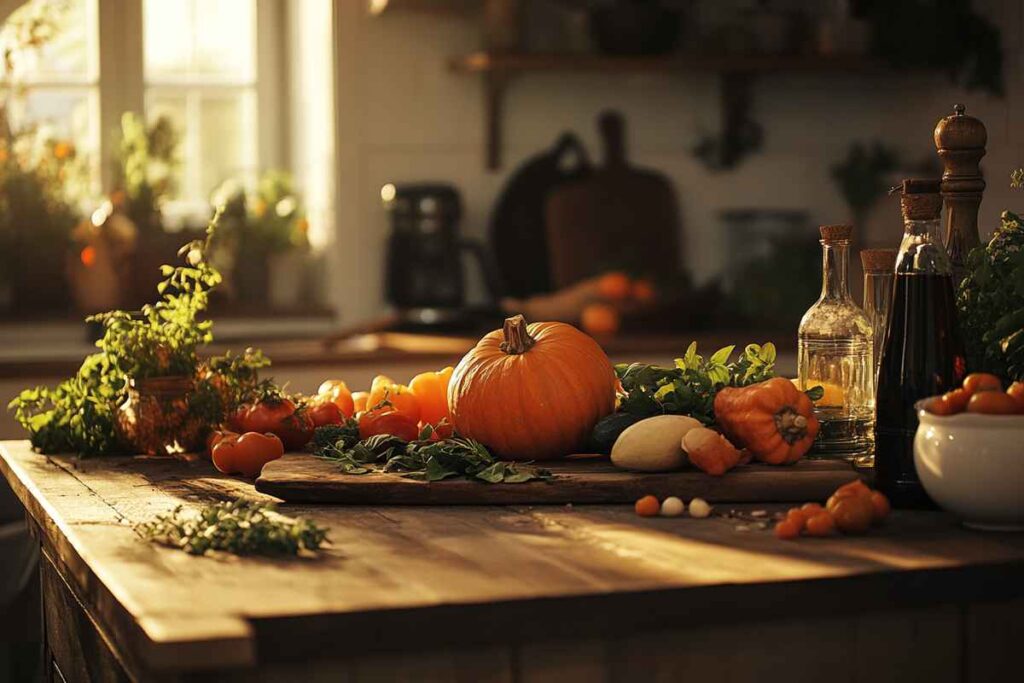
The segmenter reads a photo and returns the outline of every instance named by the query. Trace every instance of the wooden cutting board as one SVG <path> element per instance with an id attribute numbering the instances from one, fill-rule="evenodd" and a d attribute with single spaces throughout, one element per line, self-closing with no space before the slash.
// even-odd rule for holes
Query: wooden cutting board
<path id="1" fill-rule="evenodd" d="M 604 149 L 605 164 L 592 173 L 577 180 L 561 184 L 549 194 L 545 214 L 553 284 L 557 290 L 583 279 L 610 270 L 623 270 L 635 274 L 668 277 L 679 271 L 681 230 L 674 186 L 663 174 L 631 166 L 628 162 L 623 117 L 607 111 L 599 120 Z"/>
<path id="2" fill-rule="evenodd" d="M 687 500 L 699 496 L 710 502 L 792 502 L 823 501 L 839 486 L 858 477 L 850 465 L 841 462 L 806 460 L 791 466 L 748 465 L 737 468 L 721 478 L 691 470 L 667 473 L 635 473 L 614 468 L 606 458 L 580 456 L 545 465 L 556 475 L 553 480 L 513 484 L 492 484 L 462 479 L 451 479 L 431 483 L 412 480 L 395 473 L 352 475 L 341 473 L 334 462 L 305 454 L 289 454 L 266 465 L 256 483 L 256 490 L 290 502 L 406 505 L 631 503 L 643 495 L 652 494 L 661 498 L 673 495 Z"/>

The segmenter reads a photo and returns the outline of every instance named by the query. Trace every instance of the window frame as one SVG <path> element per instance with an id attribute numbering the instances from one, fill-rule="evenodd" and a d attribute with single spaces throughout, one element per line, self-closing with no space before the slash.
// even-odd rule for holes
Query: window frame
<path id="1" fill-rule="evenodd" d="M 107 193 L 114 189 L 116 152 L 119 141 L 120 119 L 124 112 L 131 111 L 144 116 L 146 112 L 146 83 L 144 69 L 143 0 L 97 0 L 99 54 L 98 65 L 99 119 L 100 123 L 99 140 L 102 191 Z M 256 68 L 253 85 L 248 82 L 223 86 L 219 83 L 205 86 L 195 80 L 178 84 L 185 89 L 208 87 L 212 89 L 224 87 L 254 88 L 256 96 L 255 113 L 256 142 L 254 164 L 256 171 L 285 166 L 287 137 L 282 103 L 286 87 L 283 64 L 285 12 L 284 0 L 256 0 Z M 164 209 L 169 226 L 205 220 L 209 213 L 209 204 L 191 200 L 169 202 Z M 153 87 L 175 88 L 170 78 Z"/>

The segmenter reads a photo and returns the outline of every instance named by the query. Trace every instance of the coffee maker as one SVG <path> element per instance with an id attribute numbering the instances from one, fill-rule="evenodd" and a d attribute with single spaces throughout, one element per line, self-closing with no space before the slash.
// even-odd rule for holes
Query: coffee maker
<path id="1" fill-rule="evenodd" d="M 385 291 L 387 300 L 396 310 L 398 317 L 397 329 L 421 331 L 432 330 L 438 331 L 475 330 L 497 318 L 498 287 L 489 256 L 483 245 L 478 242 L 459 237 L 459 224 L 462 214 L 461 196 L 453 186 L 439 183 L 404 184 L 398 185 L 388 183 L 381 190 L 381 198 L 390 220 L 391 232 L 388 239 L 385 275 Z M 467 308 L 465 298 L 464 260 L 467 254 L 476 261 L 482 274 L 489 301 L 484 307 Z"/>

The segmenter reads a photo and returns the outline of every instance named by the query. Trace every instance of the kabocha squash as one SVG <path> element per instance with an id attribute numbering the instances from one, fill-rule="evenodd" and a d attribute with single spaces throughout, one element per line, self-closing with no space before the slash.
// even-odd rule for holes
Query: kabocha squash
<path id="1" fill-rule="evenodd" d="M 796 462 L 809 450 L 819 430 L 819 424 L 810 398 L 785 378 L 774 378 L 747 387 L 737 388 L 727 387 L 718 392 L 714 401 L 715 416 L 726 437 L 738 447 L 746 447 L 758 461 L 776 465 Z"/>
<path id="2" fill-rule="evenodd" d="M 595 340 L 570 325 L 554 322 L 528 324 L 521 314 L 506 320 L 503 329 L 490 332 L 463 358 L 455 369 L 449 386 L 448 403 L 454 428 L 462 436 L 480 441 L 502 460 L 544 460 L 558 458 L 583 449 L 595 424 L 614 410 L 616 377 L 609 359 Z"/>

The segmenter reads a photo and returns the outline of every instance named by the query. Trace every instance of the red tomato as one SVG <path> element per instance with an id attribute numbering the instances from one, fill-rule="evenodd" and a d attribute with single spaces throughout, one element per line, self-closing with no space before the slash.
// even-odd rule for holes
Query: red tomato
<path id="1" fill-rule="evenodd" d="M 1019 411 L 1019 404 L 1013 396 L 999 391 L 987 390 L 973 395 L 967 405 L 967 412 L 995 415 L 1005 415 L 1014 414 Z"/>
<path id="2" fill-rule="evenodd" d="M 308 404 L 307 412 L 315 428 L 327 425 L 338 424 L 342 423 L 345 417 L 341 408 L 334 402 L 328 399 L 317 397 Z"/>
<path id="3" fill-rule="evenodd" d="M 829 513 L 832 517 L 836 527 L 844 533 L 849 534 L 858 534 L 866 532 L 873 522 L 875 515 L 874 506 L 870 496 L 850 496 L 838 499 L 835 504 L 829 507 Z"/>
<path id="4" fill-rule="evenodd" d="M 970 394 L 974 394 L 983 391 L 1002 391 L 1002 387 L 1001 380 L 995 375 L 987 373 L 972 373 L 963 380 L 963 388 Z"/>
<path id="5" fill-rule="evenodd" d="M 283 456 L 284 446 L 279 438 L 272 434 L 264 434 L 248 432 L 235 439 L 226 439 L 215 445 L 212 451 L 212 462 L 219 471 L 229 474 L 241 474 L 247 477 L 256 477 L 266 463 Z"/>
<path id="6" fill-rule="evenodd" d="M 237 441 L 239 434 L 233 431 L 221 430 L 214 430 L 207 436 L 206 443 L 206 449 L 204 453 L 207 459 L 212 459 L 212 452 L 214 447 L 218 444 L 225 441 Z"/>
<path id="7" fill-rule="evenodd" d="M 419 438 L 419 430 L 418 423 L 405 413 L 394 411 L 385 412 L 378 410 L 363 413 L 359 420 L 360 439 L 366 439 L 372 436 L 383 434 L 393 435 L 406 441 L 413 441 Z"/>
<path id="8" fill-rule="evenodd" d="M 250 406 L 242 406 L 236 414 L 236 427 L 243 432 L 257 432 L 261 433 L 274 432 L 284 424 L 285 420 L 291 417 L 296 412 L 296 404 L 288 398 L 268 398 Z"/>

